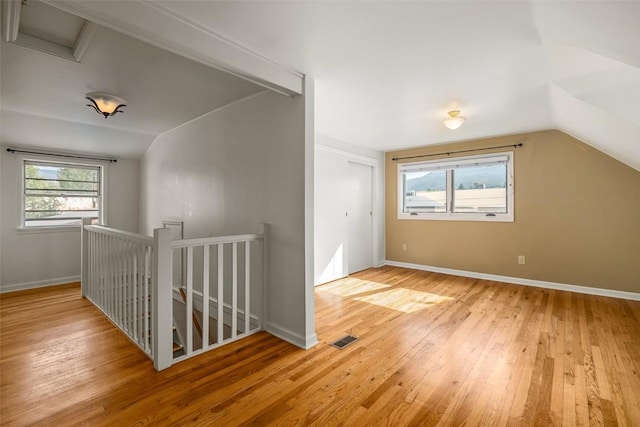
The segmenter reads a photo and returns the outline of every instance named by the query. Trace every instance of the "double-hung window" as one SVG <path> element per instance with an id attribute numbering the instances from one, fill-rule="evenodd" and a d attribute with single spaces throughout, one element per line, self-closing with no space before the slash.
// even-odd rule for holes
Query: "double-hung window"
<path id="1" fill-rule="evenodd" d="M 48 227 L 59 227 L 76 226 L 80 224 L 83 218 L 91 218 L 94 224 L 104 224 L 103 205 L 103 179 L 104 173 L 102 165 L 65 163 L 31 160 L 23 160 L 23 179 L 21 227 L 25 228 Z"/>
<path id="2" fill-rule="evenodd" d="M 497 221 L 510 222 L 514 219 L 513 174 L 513 152 L 507 152 L 486 155 L 458 157 L 446 159 L 398 164 L 398 219 L 460 220 L 473 221 Z"/>

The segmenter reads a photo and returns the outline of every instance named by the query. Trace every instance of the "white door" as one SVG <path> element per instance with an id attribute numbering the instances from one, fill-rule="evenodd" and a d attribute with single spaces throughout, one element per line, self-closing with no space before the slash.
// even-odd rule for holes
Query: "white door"
<path id="1" fill-rule="evenodd" d="M 348 162 L 342 158 L 316 149 L 315 157 L 314 222 L 314 283 L 321 284 L 348 276 L 347 243 L 348 234 L 346 213 L 347 209 L 347 189 L 349 177 Z"/>
<path id="2" fill-rule="evenodd" d="M 349 273 L 360 271 L 369 268 L 373 266 L 372 257 L 372 167 L 362 164 L 349 162 L 349 181 L 347 197 L 348 241 L 348 269 Z"/>

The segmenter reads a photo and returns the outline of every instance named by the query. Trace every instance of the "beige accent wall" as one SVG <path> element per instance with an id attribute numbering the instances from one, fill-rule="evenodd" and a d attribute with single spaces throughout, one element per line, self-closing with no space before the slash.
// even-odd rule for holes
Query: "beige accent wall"
<path id="1" fill-rule="evenodd" d="M 386 153 L 386 260 L 568 284 L 640 293 L 640 172 L 559 131 L 538 132 Z M 525 145 L 515 150 L 514 178 L 515 221 L 511 223 L 427 220 L 399 220 L 397 213 L 397 163 L 392 157 L 416 155 L 520 143 Z M 526 256 L 526 265 L 517 264 L 517 255 Z M 402 244 L 407 244 L 407 250 L 403 252 Z"/>

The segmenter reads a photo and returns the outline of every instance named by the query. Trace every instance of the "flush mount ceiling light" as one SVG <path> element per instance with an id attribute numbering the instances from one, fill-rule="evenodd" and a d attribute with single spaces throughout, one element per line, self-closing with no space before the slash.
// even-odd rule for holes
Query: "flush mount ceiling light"
<path id="1" fill-rule="evenodd" d="M 100 114 L 106 118 L 114 115 L 119 112 L 123 112 L 120 108 L 126 106 L 126 101 L 120 97 L 100 92 L 92 92 L 86 94 L 85 98 L 92 103 L 85 105 L 95 109 Z"/>
<path id="2" fill-rule="evenodd" d="M 443 123 L 448 129 L 454 130 L 459 128 L 463 123 L 465 119 L 465 117 L 459 116 L 460 112 L 459 110 L 448 111 L 449 117 L 444 120 Z"/>

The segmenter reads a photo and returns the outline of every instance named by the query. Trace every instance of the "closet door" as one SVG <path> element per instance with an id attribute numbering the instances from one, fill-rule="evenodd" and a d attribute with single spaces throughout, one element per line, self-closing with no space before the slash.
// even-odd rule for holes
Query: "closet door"
<path id="1" fill-rule="evenodd" d="M 347 276 L 347 210 L 346 189 L 348 182 L 348 162 L 344 159 L 335 155 L 316 150 L 315 159 L 314 212 L 314 283 L 318 285 Z"/>
<path id="2" fill-rule="evenodd" d="M 348 248 L 348 270 L 349 274 L 369 268 L 373 266 L 372 241 L 372 177 L 373 167 L 349 161 L 348 168 L 347 205 Z"/>

